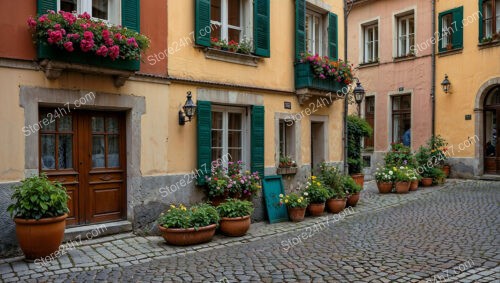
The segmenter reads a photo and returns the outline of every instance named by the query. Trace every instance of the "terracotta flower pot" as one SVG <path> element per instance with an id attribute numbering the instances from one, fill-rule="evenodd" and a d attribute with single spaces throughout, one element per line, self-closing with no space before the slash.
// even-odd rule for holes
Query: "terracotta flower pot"
<path id="1" fill-rule="evenodd" d="M 444 165 L 442 168 L 442 170 L 446 176 L 446 178 L 448 178 L 450 174 L 451 167 L 448 165 Z"/>
<path id="2" fill-rule="evenodd" d="M 358 193 L 350 195 L 347 198 L 347 206 L 354 207 L 356 206 L 360 198 L 360 192 L 358 192 Z"/>
<path id="3" fill-rule="evenodd" d="M 421 182 L 424 187 L 427 187 L 432 186 L 433 180 L 432 178 L 422 178 Z"/>
<path id="4" fill-rule="evenodd" d="M 410 184 L 412 182 L 396 182 L 395 187 L 397 193 L 400 194 L 407 193 L 409 192 Z"/>
<path id="5" fill-rule="evenodd" d="M 377 187 L 379 191 L 380 194 L 385 194 L 390 193 L 392 192 L 393 184 L 392 182 L 377 182 Z"/>
<path id="6" fill-rule="evenodd" d="M 419 181 L 417 180 L 413 180 L 415 181 L 411 181 L 410 185 L 410 189 L 408 190 L 412 191 L 416 191 L 418 189 Z"/>
<path id="7" fill-rule="evenodd" d="M 307 209 L 308 213 L 312 216 L 320 216 L 323 214 L 325 207 L 325 203 L 312 203 L 308 205 Z"/>
<path id="8" fill-rule="evenodd" d="M 45 257 L 50 255 L 58 250 L 63 239 L 67 214 L 61 216 L 49 218 L 44 218 L 39 220 L 15 218 L 14 220 L 16 224 L 16 235 L 20 246 L 27 260 L 34 260 L 38 258 Z"/>
<path id="9" fill-rule="evenodd" d="M 337 199 L 331 198 L 333 199 L 328 199 L 326 203 L 328 208 L 331 213 L 339 213 L 346 208 L 346 199 Z"/>
<path id="10" fill-rule="evenodd" d="M 160 226 L 159 227 L 163 237 L 167 243 L 173 245 L 182 246 L 198 244 L 207 242 L 211 241 L 215 233 L 217 225 L 213 224 L 203 227 L 201 227 L 196 230 L 193 228 L 182 229 L 174 228 L 167 228 Z"/>
<path id="11" fill-rule="evenodd" d="M 362 188 L 364 185 L 364 175 L 360 173 L 356 173 L 358 174 L 352 174 L 351 176 L 354 180 L 356 183 L 357 184 L 361 186 Z"/>
<path id="12" fill-rule="evenodd" d="M 305 207 L 303 208 L 287 208 L 290 220 L 293 222 L 299 222 L 304 220 L 306 208 Z"/>
<path id="13" fill-rule="evenodd" d="M 242 236 L 246 234 L 250 227 L 251 223 L 250 215 L 246 215 L 248 216 L 234 218 L 222 217 L 220 221 L 220 231 L 227 236 L 236 237 Z"/>

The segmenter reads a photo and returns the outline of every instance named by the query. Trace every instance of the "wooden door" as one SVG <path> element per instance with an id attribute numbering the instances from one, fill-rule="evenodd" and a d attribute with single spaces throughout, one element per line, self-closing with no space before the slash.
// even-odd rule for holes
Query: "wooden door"
<path id="1" fill-rule="evenodd" d="M 44 117 L 54 121 L 40 131 L 40 170 L 48 175 L 50 179 L 61 182 L 66 188 L 70 197 L 68 204 L 70 212 L 67 222 L 68 225 L 79 225 L 124 219 L 126 215 L 126 191 L 125 126 L 123 113 L 94 112 L 78 111 L 61 115 L 60 110 L 48 109 L 40 109 L 41 122 Z"/>

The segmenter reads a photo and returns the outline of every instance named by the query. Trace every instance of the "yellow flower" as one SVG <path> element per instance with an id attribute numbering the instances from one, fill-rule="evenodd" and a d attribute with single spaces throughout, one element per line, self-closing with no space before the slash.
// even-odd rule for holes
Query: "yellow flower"
<path id="1" fill-rule="evenodd" d="M 311 176 L 311 179 L 314 180 L 316 179 L 316 176 Z"/>
<path id="2" fill-rule="evenodd" d="M 188 210 L 185 208 L 187 207 L 185 207 L 180 208 L 184 211 Z"/>
<path id="3" fill-rule="evenodd" d="M 172 208 L 176 208 L 176 206 L 172 204 L 170 207 Z"/>
<path id="4" fill-rule="evenodd" d="M 298 203 L 301 203 L 303 201 L 300 199 L 298 199 Z"/>
<path id="5" fill-rule="evenodd" d="M 288 203 L 288 199 L 284 199 L 286 200 L 283 202 Z"/>

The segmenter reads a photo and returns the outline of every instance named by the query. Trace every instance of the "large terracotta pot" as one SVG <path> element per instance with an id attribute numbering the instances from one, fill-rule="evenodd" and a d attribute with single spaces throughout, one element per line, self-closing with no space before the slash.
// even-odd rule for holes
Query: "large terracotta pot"
<path id="1" fill-rule="evenodd" d="M 328 208 L 331 213 L 338 213 L 345 209 L 346 205 L 346 199 L 337 199 L 331 198 L 333 199 L 328 199 L 326 203 Z"/>
<path id="2" fill-rule="evenodd" d="M 325 203 L 312 203 L 308 205 L 307 209 L 308 213 L 312 216 L 320 216 L 323 214 L 325 207 Z"/>
<path id="3" fill-rule="evenodd" d="M 417 180 L 413 180 L 415 181 L 411 181 L 409 190 L 412 191 L 416 191 L 418 189 L 419 181 Z"/>
<path id="4" fill-rule="evenodd" d="M 15 218 L 14 220 L 16 224 L 16 235 L 20 246 L 27 260 L 36 260 L 34 259 L 45 257 L 50 255 L 58 250 L 63 239 L 67 215 L 65 214 L 61 216 L 49 218 L 44 218 L 39 220 Z"/>
<path id="5" fill-rule="evenodd" d="M 350 195 L 347 198 L 347 206 L 354 207 L 356 206 L 360 198 L 360 192 L 358 192 L 358 193 Z"/>
<path id="6" fill-rule="evenodd" d="M 182 229 L 174 228 L 167 228 L 160 226 L 159 227 L 163 237 L 167 243 L 172 245 L 183 246 L 203 243 L 211 241 L 215 233 L 217 225 L 213 223 L 212 225 L 201 227 L 196 230 L 193 228 Z"/>
<path id="7" fill-rule="evenodd" d="M 409 192 L 410 184 L 412 182 L 396 182 L 395 187 L 397 193 L 400 194 L 407 193 Z"/>
<path id="8" fill-rule="evenodd" d="M 393 184 L 392 182 L 377 182 L 377 187 L 378 189 L 380 194 L 386 194 L 392 192 Z"/>
<path id="9" fill-rule="evenodd" d="M 248 216 L 234 218 L 222 217 L 220 221 L 220 231 L 227 236 L 236 237 L 242 236 L 246 234 L 250 227 L 251 223 L 250 215 L 246 215 Z"/>
<path id="10" fill-rule="evenodd" d="M 304 219 L 306 208 L 287 208 L 288 210 L 289 217 L 292 222 L 299 222 L 304 220 Z"/>
<path id="11" fill-rule="evenodd" d="M 433 180 L 432 178 L 422 178 L 421 182 L 424 187 L 427 187 L 432 186 Z"/>
<path id="12" fill-rule="evenodd" d="M 362 188 L 364 185 L 364 175 L 360 173 L 356 173 L 358 174 L 352 174 L 351 176 L 354 180 L 356 183 L 357 184 L 361 186 Z"/>
<path id="13" fill-rule="evenodd" d="M 444 165 L 442 168 L 442 170 L 445 174 L 447 179 L 449 177 L 451 168 L 449 165 Z"/>

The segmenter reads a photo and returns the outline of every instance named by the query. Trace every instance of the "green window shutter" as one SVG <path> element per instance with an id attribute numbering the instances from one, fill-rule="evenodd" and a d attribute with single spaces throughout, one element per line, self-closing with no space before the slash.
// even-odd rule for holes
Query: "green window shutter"
<path id="1" fill-rule="evenodd" d="M 195 43 L 201 46 L 210 47 L 211 45 L 210 37 L 211 21 L 211 4 L 210 0 L 195 0 Z"/>
<path id="2" fill-rule="evenodd" d="M 442 45 L 442 41 L 443 35 L 442 28 L 443 16 L 447 14 L 448 14 L 447 10 L 446 12 L 439 13 L 438 20 L 438 35 L 439 33 L 438 40 L 438 44 L 437 42 L 438 48 L 438 52 L 442 52 L 446 51 L 446 48 L 443 48 Z"/>
<path id="3" fill-rule="evenodd" d="M 254 0 L 254 33 L 253 37 L 254 39 L 255 55 L 270 58 L 270 0 Z"/>
<path id="4" fill-rule="evenodd" d="M 122 26 L 133 30 L 137 32 L 140 32 L 140 0 L 121 0 L 122 12 Z"/>
<path id="5" fill-rule="evenodd" d="M 481 43 L 484 37 L 483 30 L 483 0 L 478 0 L 478 11 L 480 12 L 479 15 L 479 32 L 478 30 L 479 43 Z"/>
<path id="6" fill-rule="evenodd" d="M 261 178 L 265 177 L 264 176 L 264 143 L 265 145 L 264 137 L 264 133 L 265 115 L 264 106 L 252 106 L 251 121 L 251 172 L 259 172 Z"/>
<path id="7" fill-rule="evenodd" d="M 211 127 L 212 123 L 211 118 L 212 117 L 211 110 L 211 101 L 199 101 L 198 99 L 197 104 L 197 165 L 198 169 L 197 174 L 197 185 L 205 185 L 206 181 L 205 176 L 211 173 Z"/>
<path id="8" fill-rule="evenodd" d="M 302 53 L 306 53 L 306 34 L 305 30 L 306 22 L 305 24 L 306 18 L 306 0 L 296 0 L 295 19 L 295 48 L 296 58 L 300 58 Z"/>
<path id="9" fill-rule="evenodd" d="M 54 0 L 38 0 L 37 3 L 37 11 L 38 15 L 47 14 L 47 11 L 50 10 L 56 11 L 57 9 L 57 2 Z"/>
<path id="10" fill-rule="evenodd" d="M 329 13 L 329 17 L 328 38 L 328 45 L 329 57 L 334 59 L 337 60 L 338 58 L 338 19 L 337 15 L 333 13 Z"/>
<path id="11" fill-rule="evenodd" d="M 462 25 L 463 17 L 463 7 L 464 6 L 453 9 L 452 11 L 454 24 L 453 25 L 454 29 L 456 26 L 456 29 L 453 34 L 452 41 L 453 48 L 459 48 L 457 49 L 463 48 L 463 23 Z"/>

